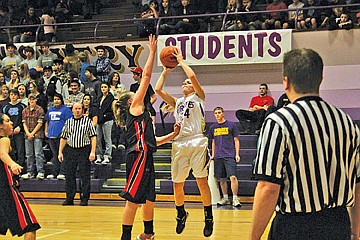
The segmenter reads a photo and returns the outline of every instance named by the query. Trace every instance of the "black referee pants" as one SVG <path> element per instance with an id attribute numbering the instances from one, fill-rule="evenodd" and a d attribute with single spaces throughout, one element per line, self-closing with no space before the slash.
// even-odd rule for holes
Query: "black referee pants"
<path id="1" fill-rule="evenodd" d="M 318 212 L 300 215 L 296 215 L 276 213 L 276 215 L 272 222 L 272 225 L 268 236 L 268 240 L 350 240 L 351 235 L 350 224 L 350 219 L 346 207 L 335 207 L 337 208 L 327 209 Z"/>
<path id="2" fill-rule="evenodd" d="M 65 182 L 66 200 L 68 202 L 72 202 L 75 196 L 76 192 L 76 171 L 79 167 L 80 185 L 80 197 L 81 201 L 85 201 L 89 200 L 90 196 L 90 185 L 91 163 L 89 157 L 91 149 L 91 146 L 89 145 L 82 148 L 71 148 L 70 146 L 66 145 L 63 152 L 64 158 L 66 178 Z"/>

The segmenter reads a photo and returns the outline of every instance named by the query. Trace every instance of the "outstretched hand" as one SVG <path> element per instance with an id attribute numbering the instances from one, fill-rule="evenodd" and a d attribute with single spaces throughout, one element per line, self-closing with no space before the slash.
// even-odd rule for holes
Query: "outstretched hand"
<path id="1" fill-rule="evenodd" d="M 179 62 L 180 64 L 180 60 L 181 61 L 185 60 L 183 58 L 182 52 L 177 48 L 175 49 L 174 50 L 173 54 L 176 58 L 178 63 Z"/>
<path id="2" fill-rule="evenodd" d="M 157 43 L 158 41 L 156 37 L 156 36 L 151 34 L 149 37 L 149 43 L 147 45 L 148 47 L 151 52 L 155 52 L 157 47 Z"/>
<path id="3" fill-rule="evenodd" d="M 176 68 L 170 68 L 163 66 L 163 73 L 169 74 L 171 72 Z"/>

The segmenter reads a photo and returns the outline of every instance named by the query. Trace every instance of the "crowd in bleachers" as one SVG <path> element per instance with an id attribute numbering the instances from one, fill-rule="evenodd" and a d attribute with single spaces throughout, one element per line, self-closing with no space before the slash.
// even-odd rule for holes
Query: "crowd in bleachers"
<path id="1" fill-rule="evenodd" d="M 77 53 L 72 44 L 66 44 L 65 49 L 66 58 L 61 59 L 49 49 L 49 44 L 45 41 L 40 48 L 41 55 L 36 59 L 34 55 L 34 47 L 24 47 L 25 60 L 18 54 L 16 46 L 11 43 L 6 45 L 7 56 L 1 61 L 0 78 L 0 111 L 7 114 L 14 123 L 14 129 L 18 129 L 12 137 L 22 136 L 16 141 L 12 141 L 14 152 L 14 159 L 28 170 L 23 173 L 22 179 L 36 178 L 41 179 L 45 178 L 43 144 L 45 140 L 50 147 L 53 157 L 51 165 L 56 166 L 60 163 L 57 159 L 61 130 L 65 123 L 65 120 L 72 116 L 71 109 L 75 103 L 83 103 L 84 109 L 84 116 L 90 117 L 97 130 L 97 157 L 95 164 L 107 165 L 111 161 L 113 149 L 124 149 L 125 140 L 122 129 L 114 123 L 112 107 L 114 100 L 118 99 L 121 92 L 126 90 L 120 79 L 120 75 L 116 72 L 110 73 L 111 68 L 105 47 L 97 46 L 97 58 L 90 63 L 86 52 Z M 56 171 L 52 170 L 48 178 L 64 179 L 64 174 L 59 166 Z"/>
<path id="2" fill-rule="evenodd" d="M 171 17 L 167 19 L 162 19 L 160 23 L 159 34 L 191 33 L 209 31 L 221 31 L 223 16 L 216 16 L 217 13 L 227 13 L 225 23 L 224 30 L 235 30 L 284 29 L 288 28 L 293 29 L 349 29 L 359 26 L 360 18 L 360 6 L 354 6 L 298 10 L 303 8 L 314 7 L 359 4 L 360 0 L 238 0 L 212 0 L 208 1 L 192 0 L 154 0 L 142 1 L 132 0 L 141 13 L 135 18 L 143 18 L 145 21 L 137 21 L 140 37 L 145 37 L 156 32 L 157 17 Z M 107 1 L 111 2 L 113 0 L 31 0 L 4 0 L 0 6 L 0 26 L 7 26 L 49 24 L 72 22 L 75 15 L 79 15 L 86 19 L 91 19 L 93 15 L 100 13 Z M 0 42 L 33 42 L 35 38 L 37 27 L 17 27 L 14 36 L 10 36 L 8 28 L 1 32 Z M 40 29 L 37 41 L 56 41 L 56 26 L 46 25 Z M 206 14 L 215 14 L 210 17 L 188 17 L 189 15 Z M 273 11 L 275 10 L 285 10 L 280 12 L 264 13 L 258 11 Z M 123 6 L 132 4 L 124 1 Z M 181 18 L 170 18 L 175 16 Z M 293 9 L 297 11 L 287 11 Z"/>
<path id="3" fill-rule="evenodd" d="M 283 29 L 328 29 L 332 30 L 340 28 L 343 29 L 352 29 L 354 25 L 358 26 L 360 18 L 359 7 L 338 7 L 319 9 L 310 9 L 295 11 L 286 11 L 289 9 L 298 9 L 311 7 L 330 6 L 360 3 L 358 0 L 353 1 L 335 0 L 305 0 L 302 2 L 299 0 L 272 0 L 274 1 L 248 0 L 206 1 L 188 0 L 175 1 L 162 0 L 159 4 L 157 0 L 150 0 L 143 8 L 141 15 L 142 18 L 155 18 L 160 17 L 183 16 L 183 18 L 173 18 L 164 20 L 160 24 L 159 34 L 192 33 L 202 31 L 200 22 L 205 22 L 210 27 L 206 30 L 215 31 L 220 30 L 222 17 L 198 18 L 185 17 L 189 15 L 211 13 L 228 13 L 225 22 L 225 30 L 232 31 L 236 30 Z M 156 20 L 140 22 L 140 36 L 146 36 L 155 32 Z M 284 10 L 283 12 L 263 13 L 258 13 L 261 11 Z"/>

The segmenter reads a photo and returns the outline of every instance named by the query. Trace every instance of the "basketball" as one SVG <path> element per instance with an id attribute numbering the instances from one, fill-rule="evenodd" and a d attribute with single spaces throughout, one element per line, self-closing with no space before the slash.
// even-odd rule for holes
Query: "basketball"
<path id="1" fill-rule="evenodd" d="M 175 49 L 177 49 L 176 47 L 172 46 L 168 46 L 164 48 L 163 48 L 160 53 L 160 60 L 163 66 L 169 68 L 173 68 L 177 66 L 178 64 L 176 57 L 173 54 Z"/>

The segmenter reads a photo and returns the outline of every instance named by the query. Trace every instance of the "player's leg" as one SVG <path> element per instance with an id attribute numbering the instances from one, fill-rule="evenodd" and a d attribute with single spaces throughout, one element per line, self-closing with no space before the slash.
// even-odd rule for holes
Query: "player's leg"
<path id="1" fill-rule="evenodd" d="M 122 216 L 122 233 L 121 240 L 131 240 L 131 233 L 134 221 L 134 220 L 138 206 L 138 204 L 127 201 Z"/>

